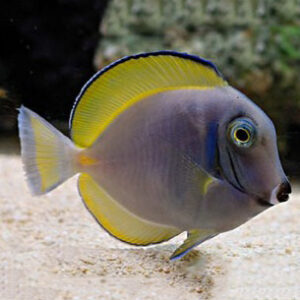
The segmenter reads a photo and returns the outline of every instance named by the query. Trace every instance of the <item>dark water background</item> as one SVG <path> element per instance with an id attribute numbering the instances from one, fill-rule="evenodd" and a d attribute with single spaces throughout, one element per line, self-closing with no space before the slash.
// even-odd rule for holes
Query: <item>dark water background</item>
<path id="1" fill-rule="evenodd" d="M 272 117 L 278 132 L 278 142 L 282 160 L 289 176 L 295 178 L 300 177 L 300 0 L 274 1 L 209 1 L 158 0 L 154 1 L 132 0 L 80 0 L 24 1 L 11 0 L 0 2 L 0 153 L 18 153 L 18 144 L 16 124 L 17 107 L 22 103 L 40 114 L 67 133 L 67 122 L 73 102 L 81 87 L 97 69 L 122 56 L 139 52 L 169 49 L 193 53 L 213 60 L 231 84 L 241 90 L 261 106 Z"/>

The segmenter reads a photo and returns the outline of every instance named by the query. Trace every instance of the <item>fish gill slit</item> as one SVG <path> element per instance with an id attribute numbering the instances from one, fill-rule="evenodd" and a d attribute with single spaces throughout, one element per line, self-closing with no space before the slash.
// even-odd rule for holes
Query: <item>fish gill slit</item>
<path id="1" fill-rule="evenodd" d="M 227 149 L 226 148 L 228 155 L 229 159 L 231 168 L 233 172 L 234 177 L 238 186 L 233 185 L 238 189 L 238 190 L 244 193 L 245 191 L 245 190 L 242 185 L 238 178 L 238 177 L 233 161 L 233 159 L 229 150 Z"/>

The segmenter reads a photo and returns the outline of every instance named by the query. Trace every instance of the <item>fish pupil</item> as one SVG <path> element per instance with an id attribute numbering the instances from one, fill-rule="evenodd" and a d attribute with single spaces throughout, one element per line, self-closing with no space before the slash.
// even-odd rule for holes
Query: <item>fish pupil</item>
<path id="1" fill-rule="evenodd" d="M 237 133 L 235 134 L 237 139 L 242 142 L 247 142 L 249 139 L 249 133 L 244 129 L 239 129 L 235 132 Z"/>

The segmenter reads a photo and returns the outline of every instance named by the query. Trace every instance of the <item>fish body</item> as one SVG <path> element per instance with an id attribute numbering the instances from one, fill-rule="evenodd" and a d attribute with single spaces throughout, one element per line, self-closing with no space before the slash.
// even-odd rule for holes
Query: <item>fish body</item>
<path id="1" fill-rule="evenodd" d="M 221 210 L 211 209 L 209 214 L 205 208 L 209 203 L 209 197 L 214 190 L 220 192 L 220 188 L 226 196 L 226 190 L 230 195 L 235 190 L 228 184 L 224 184 L 222 180 L 218 180 L 215 171 L 216 157 L 214 151 L 217 151 L 216 145 L 210 145 L 216 141 L 217 131 L 217 125 L 215 121 L 223 113 L 225 108 L 233 105 L 235 91 L 229 87 L 205 91 L 193 90 L 170 91 L 153 95 L 145 99 L 123 113 L 95 143 L 92 147 L 86 150 L 86 156 L 93 158 L 100 163 L 89 167 L 87 171 L 111 196 L 128 209 L 136 214 L 154 222 L 164 221 L 167 225 L 180 227 L 183 231 L 192 228 L 209 229 L 221 219 L 220 229 L 224 229 L 226 216 L 233 216 L 225 212 L 229 205 L 223 207 L 224 197 L 210 196 L 218 199 L 213 202 Z M 239 207 L 239 217 L 234 219 L 242 224 L 247 218 L 249 203 L 240 199 L 242 195 L 235 195 L 236 203 L 231 207 L 234 212 Z M 216 110 L 218 103 L 222 103 L 221 107 Z M 199 172 L 198 166 L 203 166 Z M 201 187 L 207 182 L 207 187 Z M 201 176 L 205 178 L 201 182 Z M 210 151 L 210 147 L 215 150 Z"/>
<path id="2" fill-rule="evenodd" d="M 43 119 L 23 106 L 20 110 L 19 123 L 23 159 L 30 186 L 34 194 L 42 194 L 52 189 L 72 175 L 79 173 L 79 191 L 87 208 L 101 225 L 112 235 L 125 242 L 138 245 L 146 245 L 165 241 L 184 231 L 188 231 L 188 237 L 184 244 L 175 251 L 171 258 L 179 258 L 195 246 L 219 233 L 233 229 L 272 205 L 287 199 L 290 187 L 280 164 L 276 143 L 276 134 L 273 124 L 263 111 L 244 95 L 227 84 L 214 65 L 205 60 L 184 54 L 166 51 L 139 55 L 121 60 L 96 74 L 84 87 L 75 102 L 70 121 L 72 141 L 61 134 Z"/>

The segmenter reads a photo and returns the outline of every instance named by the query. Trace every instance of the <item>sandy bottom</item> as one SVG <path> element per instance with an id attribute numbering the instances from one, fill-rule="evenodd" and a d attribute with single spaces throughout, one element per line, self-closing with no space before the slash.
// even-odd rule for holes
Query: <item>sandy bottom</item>
<path id="1" fill-rule="evenodd" d="M 300 299 L 300 193 L 295 192 L 290 201 L 269 210 L 235 230 L 219 236 L 203 244 L 182 260 L 171 262 L 167 258 L 183 239 L 184 235 L 160 245 L 144 248 L 129 246 L 112 238 L 99 227 L 84 207 L 77 192 L 76 177 L 70 180 L 62 186 L 45 196 L 32 198 L 25 183 L 20 158 L 16 155 L 9 156 L 1 154 L 0 162 L 0 300 L 31 299 L 158 299 L 272 299 L 285 300 Z"/>

